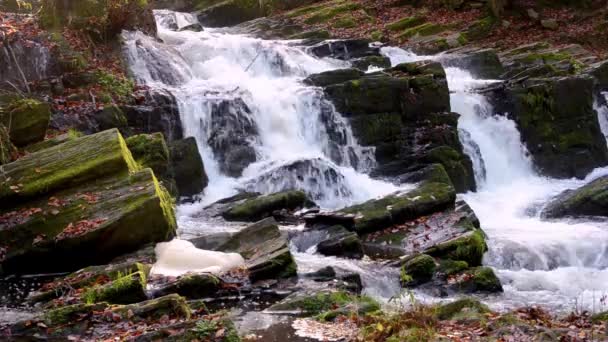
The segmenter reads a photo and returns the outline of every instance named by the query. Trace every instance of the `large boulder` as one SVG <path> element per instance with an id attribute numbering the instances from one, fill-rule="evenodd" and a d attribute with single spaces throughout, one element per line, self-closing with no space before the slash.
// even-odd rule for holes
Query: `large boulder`
<path id="1" fill-rule="evenodd" d="M 270 218 L 258 222 L 240 231 L 234 235 L 224 244 L 216 249 L 226 252 L 235 252 L 240 254 L 246 259 L 246 266 L 249 272 L 249 278 L 253 281 L 268 279 L 288 278 L 297 275 L 297 267 L 289 248 L 289 244 L 286 233 L 280 231 L 275 220 Z"/>
<path id="2" fill-rule="evenodd" d="M 464 51 L 460 51 L 456 53 L 446 55 L 442 60 L 445 66 L 452 66 L 461 68 L 471 72 L 471 74 L 480 79 L 499 79 L 505 72 L 504 68 L 496 52 L 492 49 L 479 49 L 481 50 Z"/>
<path id="3" fill-rule="evenodd" d="M 169 142 L 183 138 L 183 131 L 179 111 L 175 97 L 167 91 L 155 89 L 142 91 L 137 95 L 143 97 L 143 102 L 137 105 L 123 105 L 121 108 L 127 120 L 129 126 L 132 131 L 137 134 L 142 133 L 150 133 L 159 132 L 163 133 L 165 139 Z"/>
<path id="4" fill-rule="evenodd" d="M 464 153 L 458 135 L 458 115 L 450 112 L 449 92 L 444 70 L 438 62 L 421 62 L 401 64 L 383 72 L 360 75 L 358 71 L 332 71 L 310 76 L 306 82 L 326 87 L 325 93 L 340 113 L 349 119 L 354 136 L 361 145 L 375 147 L 375 158 L 378 163 L 377 168 L 372 171 L 372 175 L 394 177 L 414 169 L 419 169 L 429 164 L 438 163 L 443 165 L 458 192 L 475 189 L 475 182 L 471 159 Z"/>
<path id="5" fill-rule="evenodd" d="M 530 79 L 522 83 L 515 83 L 491 97 L 498 111 L 506 114 L 516 122 L 523 141 L 531 155 L 535 166 L 541 174 L 557 178 L 584 177 L 594 168 L 608 164 L 608 152 L 605 139 L 601 131 L 596 113 L 593 108 L 594 81 L 590 77 L 574 77 Z"/>
<path id="6" fill-rule="evenodd" d="M 155 175 L 171 193 L 178 193 L 173 176 L 173 171 L 170 162 L 169 150 L 162 133 L 155 133 L 153 134 L 141 134 L 129 137 L 125 141 L 135 160 L 140 166 L 153 169 Z"/>
<path id="7" fill-rule="evenodd" d="M 549 202 L 542 212 L 542 216 L 549 218 L 561 218 L 567 216 L 608 216 L 608 176 L 603 176 L 577 189 L 564 191 Z"/>
<path id="8" fill-rule="evenodd" d="M 265 14 L 264 9 L 261 4 L 255 1 L 226 0 L 207 7 L 198 14 L 198 19 L 205 27 L 224 27 L 236 25 L 246 21 L 261 17 Z"/>
<path id="9" fill-rule="evenodd" d="M 359 259 L 363 257 L 363 251 L 362 244 L 356 233 L 351 232 L 340 226 L 333 226 L 323 230 L 327 237 L 317 244 L 317 251 L 323 255 L 332 256 L 341 256 L 349 258 Z"/>
<path id="10" fill-rule="evenodd" d="M 51 113 L 49 104 L 32 99 L 17 99 L 0 109 L 0 123 L 8 128 L 11 141 L 18 147 L 37 142 L 42 141 L 46 135 L 46 131 L 49 125 L 50 117 Z"/>
<path id="11" fill-rule="evenodd" d="M 205 189 L 208 184 L 208 179 L 195 137 L 190 137 L 182 140 L 177 140 L 170 143 L 169 148 L 171 159 L 171 166 L 177 187 L 180 196 L 192 196 L 200 193 Z"/>

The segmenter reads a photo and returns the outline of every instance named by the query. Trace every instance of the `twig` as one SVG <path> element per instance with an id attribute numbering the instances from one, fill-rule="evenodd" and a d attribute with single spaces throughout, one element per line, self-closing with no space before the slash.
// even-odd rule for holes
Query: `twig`
<path id="1" fill-rule="evenodd" d="M 22 78 L 22 80 L 26 89 L 28 94 L 32 93 L 31 92 L 28 84 L 27 79 L 21 67 L 20 66 L 18 61 L 12 49 L 8 43 L 8 41 L 4 46 L 11 55 L 16 66 Z M 2 34 L 2 38 L 1 40 L 3 41 L 5 37 L 5 33 L 3 31 Z"/>
<path id="2" fill-rule="evenodd" d="M 244 71 L 247 72 L 253 64 L 257 59 L 261 53 L 262 51 L 262 49 L 260 49 L 256 55 Z"/>
<path id="3" fill-rule="evenodd" d="M 11 82 L 7 80 L 5 82 L 9 84 L 9 85 L 13 87 L 20 97 L 25 98 L 25 96 L 19 88 L 17 87 Z"/>

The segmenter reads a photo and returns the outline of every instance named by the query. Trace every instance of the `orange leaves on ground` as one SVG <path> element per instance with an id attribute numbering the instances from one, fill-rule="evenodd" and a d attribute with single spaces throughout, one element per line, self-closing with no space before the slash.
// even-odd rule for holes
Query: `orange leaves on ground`
<path id="1" fill-rule="evenodd" d="M 43 212 L 41 208 L 24 208 L 17 211 L 13 211 L 0 215 L 0 227 L 4 226 L 5 227 L 10 227 L 24 223 L 30 216 Z"/>
<path id="2" fill-rule="evenodd" d="M 108 219 L 102 218 L 96 218 L 98 219 L 86 220 L 82 220 L 75 223 L 69 223 L 63 231 L 55 237 L 56 240 L 60 240 L 62 239 L 76 237 L 87 233 L 96 229 L 100 225 Z"/>

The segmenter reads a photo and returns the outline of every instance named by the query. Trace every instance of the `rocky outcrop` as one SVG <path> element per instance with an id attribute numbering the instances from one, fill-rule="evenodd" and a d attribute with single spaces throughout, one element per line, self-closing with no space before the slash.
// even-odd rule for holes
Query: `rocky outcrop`
<path id="1" fill-rule="evenodd" d="M 166 189 L 172 194 L 177 195 L 177 187 L 173 175 L 173 169 L 170 160 L 169 150 L 162 133 L 156 133 L 152 134 L 141 134 L 130 137 L 126 139 L 127 146 L 131 152 L 135 160 L 140 166 L 152 169 L 155 175 L 161 182 Z"/>
<path id="2" fill-rule="evenodd" d="M 555 178 L 585 177 L 593 168 L 608 164 L 608 152 L 605 139 L 600 129 L 596 113 L 593 109 L 593 100 L 594 82 L 592 78 L 572 76 L 559 78 L 537 79 L 529 79 L 521 83 L 513 83 L 490 97 L 499 113 L 505 113 L 517 123 L 522 139 L 531 155 L 535 166 L 541 174 Z"/>
<path id="3" fill-rule="evenodd" d="M 123 105 L 121 108 L 127 120 L 129 128 L 136 134 L 161 132 L 168 142 L 181 139 L 183 138 L 183 131 L 180 116 L 175 97 L 168 92 L 156 89 L 144 91 L 143 94 L 137 94 L 143 97 L 143 102 L 137 105 Z"/>
<path id="4" fill-rule="evenodd" d="M 496 51 L 492 49 L 478 49 L 480 50 L 463 49 L 446 54 L 442 59 L 443 65 L 446 66 L 452 66 L 461 68 L 471 72 L 472 75 L 480 79 L 500 79 L 505 72 L 504 68 L 500 60 Z"/>
<path id="5" fill-rule="evenodd" d="M 159 184 L 150 169 L 140 170 L 117 130 L 111 130 L 76 139 L 26 156 L 12 163 L 3 165 L 4 174 L 0 192 L 4 209 L 0 209 L 0 233 L 3 248 L 1 266 L 4 273 L 68 271 L 87 265 L 106 262 L 120 254 L 132 251 L 149 242 L 163 241 L 173 236 L 176 226 L 172 202 L 166 191 Z"/>
<path id="6" fill-rule="evenodd" d="M 332 256 L 340 256 L 350 258 L 359 259 L 363 257 L 363 251 L 362 244 L 357 234 L 351 232 L 340 226 L 333 226 L 323 230 L 328 237 L 317 244 L 317 251 L 323 255 Z"/>
<path id="7" fill-rule="evenodd" d="M 176 185 L 180 196 L 192 196 L 200 193 L 205 189 L 208 184 L 208 179 L 200 153 L 195 138 L 190 137 L 185 139 L 174 141 L 169 144 L 169 148 L 171 160 L 171 166 Z"/>
<path id="8" fill-rule="evenodd" d="M 325 93 L 340 113 L 349 119 L 354 134 L 360 144 L 375 147 L 375 156 L 379 165 L 371 174 L 379 176 L 394 176 L 421 168 L 429 164 L 438 163 L 443 165 L 458 192 L 475 189 L 475 183 L 471 160 L 464 153 L 458 137 L 457 125 L 458 115 L 450 112 L 449 93 L 443 68 L 437 62 L 419 62 L 402 64 L 382 72 L 361 75 L 356 71 L 333 71 L 308 77 L 307 82 L 325 86 Z"/>
<path id="9" fill-rule="evenodd" d="M 236 25 L 246 21 L 264 16 L 264 10 L 261 6 L 261 3 L 235 0 L 226 0 L 207 7 L 198 14 L 198 19 L 205 27 L 224 27 Z"/>
<path id="10" fill-rule="evenodd" d="M 549 202 L 542 212 L 542 216 L 549 218 L 560 218 L 568 216 L 608 216 L 608 176 L 603 176 L 577 189 L 564 191 Z"/>

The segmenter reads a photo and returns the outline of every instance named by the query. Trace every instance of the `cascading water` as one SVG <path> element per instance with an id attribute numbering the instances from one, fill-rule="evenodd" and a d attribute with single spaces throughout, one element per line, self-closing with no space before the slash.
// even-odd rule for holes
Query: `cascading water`
<path id="1" fill-rule="evenodd" d="M 460 114 L 459 127 L 465 150 L 473 160 L 479 191 L 461 195 L 479 217 L 482 227 L 489 237 L 489 250 L 484 259 L 484 263 L 494 268 L 503 284 L 506 294 L 489 300 L 499 307 L 513 307 L 538 304 L 565 311 L 585 309 L 598 310 L 602 304 L 600 300 L 608 291 L 608 270 L 608 227 L 605 222 L 562 221 L 545 221 L 540 218 L 540 209 L 553 196 L 565 190 L 578 187 L 597 177 L 608 173 L 608 169 L 597 169 L 584 180 L 559 180 L 540 177 L 535 172 L 514 122 L 503 115 L 497 115 L 484 96 L 473 90 L 495 81 L 474 79 L 468 71 L 447 66 L 446 72 L 451 93 L 451 109 Z M 605 115 L 606 107 L 599 111 L 600 116 Z"/>
<path id="2" fill-rule="evenodd" d="M 598 114 L 598 119 L 600 126 L 602 132 L 608 141 L 608 92 L 602 92 L 599 96 L 599 98 L 596 98 L 594 102 L 594 108 Z"/>
<path id="3" fill-rule="evenodd" d="M 166 11 L 156 11 L 161 43 L 139 33 L 125 33 L 127 53 L 131 67 L 139 82 L 151 86 L 169 90 L 177 99 L 186 137 L 193 136 L 197 139 L 210 181 L 202 202 L 191 208 L 183 207 L 182 213 L 197 211 L 204 205 L 233 194 L 239 189 L 268 193 L 295 187 L 305 190 L 320 206 L 334 208 L 361 201 L 397 190 L 393 185 L 372 180 L 362 172 L 374 166 L 373 150 L 358 145 L 345 121 L 323 97 L 320 89 L 304 85 L 302 81 L 307 75 L 347 66 L 346 62 L 312 57 L 293 41 L 271 41 L 225 33 L 217 29 L 206 29 L 201 32 L 179 31 L 179 28 L 193 23 L 194 16 Z"/>
<path id="4" fill-rule="evenodd" d="M 320 89 L 303 85 L 302 80 L 309 74 L 347 66 L 343 61 L 313 58 L 295 41 L 270 41 L 226 33 L 219 29 L 206 29 L 202 32 L 178 31 L 196 21 L 193 16 L 158 10 L 159 35 L 164 44 L 138 33 L 125 33 L 130 66 L 139 81 L 149 86 L 168 90 L 177 98 L 185 135 L 196 137 L 211 182 L 200 204 L 180 207 L 180 230 L 201 230 L 213 225 L 195 221 L 191 214 L 200 211 L 202 206 L 242 189 L 264 192 L 271 192 L 294 187 L 303 188 L 324 207 L 337 208 L 394 191 L 396 187 L 388 183 L 370 179 L 364 172 L 374 165 L 370 150 L 357 145 L 345 121 L 323 97 Z M 479 192 L 461 195 L 475 211 L 490 238 L 485 263 L 495 269 L 504 285 L 506 294 L 488 299 L 498 306 L 541 304 L 570 311 L 576 298 L 580 305 L 595 304 L 607 290 L 608 232 L 603 222 L 542 221 L 539 216 L 539 210 L 548 199 L 566 189 L 575 188 L 608 171 L 596 170 L 584 180 L 557 180 L 540 177 L 534 171 L 515 124 L 503 115 L 496 115 L 485 97 L 475 92 L 475 88 L 497 81 L 475 79 L 464 69 L 447 67 L 452 110 L 461 114 L 459 122 L 460 138 L 474 165 Z M 398 293 L 398 274 L 392 269 L 329 257 L 321 257 L 312 250 L 293 250 L 301 273 L 329 265 L 361 273 L 367 293 L 386 298 Z M 393 65 L 427 58 L 396 48 L 383 48 L 381 52 L 390 57 Z M 233 144 L 248 163 L 235 168 L 229 168 L 228 156 L 221 153 L 226 144 Z M 606 115 L 606 107 L 597 106 L 600 117 Z"/>

